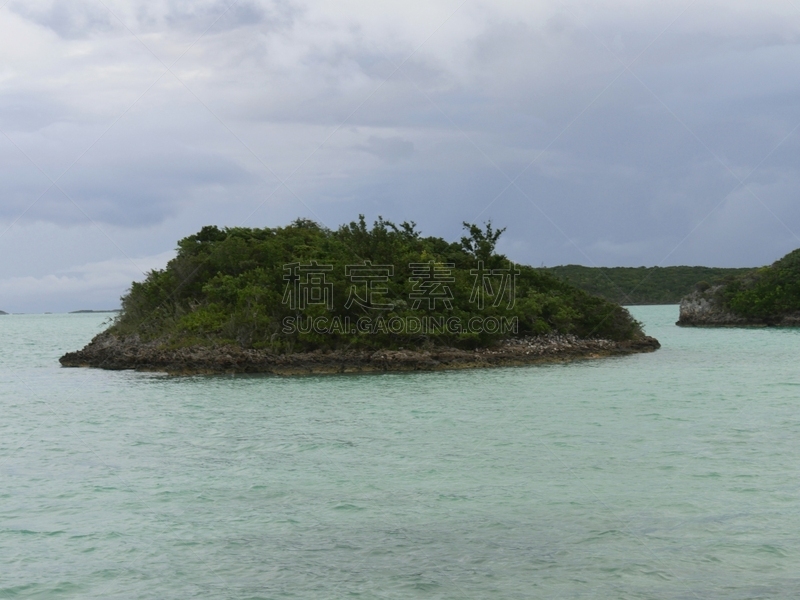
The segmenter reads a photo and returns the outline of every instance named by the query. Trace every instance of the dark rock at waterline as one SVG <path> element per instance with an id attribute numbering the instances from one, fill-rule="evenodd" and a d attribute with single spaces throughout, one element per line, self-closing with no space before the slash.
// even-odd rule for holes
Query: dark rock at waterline
<path id="1" fill-rule="evenodd" d="M 392 371 L 424 371 L 518 365 L 626 355 L 657 350 L 661 345 L 655 338 L 644 336 L 635 340 L 621 342 L 599 339 L 582 339 L 569 335 L 551 335 L 507 340 L 495 347 L 470 350 L 441 347 L 422 351 L 400 350 L 351 350 L 286 354 L 276 354 L 267 350 L 245 349 L 234 345 L 200 346 L 171 348 L 159 341 L 142 342 L 138 336 L 121 337 L 105 332 L 98 335 L 82 350 L 64 355 L 59 361 L 66 367 L 92 367 L 113 370 L 132 369 L 144 371 L 158 371 L 177 374 L 218 373 L 269 373 L 279 375 Z"/>

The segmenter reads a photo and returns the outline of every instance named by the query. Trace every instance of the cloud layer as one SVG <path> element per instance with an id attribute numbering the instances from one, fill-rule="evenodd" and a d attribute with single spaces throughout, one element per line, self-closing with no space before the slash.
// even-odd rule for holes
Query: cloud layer
<path id="1" fill-rule="evenodd" d="M 615 265 L 664 264 L 754 265 L 768 263 L 800 244 L 797 165 L 800 116 L 800 11 L 789 2 L 495 2 L 313 3 L 282 1 L 180 1 L 13 0 L 0 11 L 0 234 L 9 227 L 52 246 L 46 260 L 24 251 L 12 267 L 0 267 L 4 294 L 25 291 L 26 277 L 57 283 L 71 265 L 159 254 L 203 224 L 275 226 L 304 215 L 333 227 L 358 215 L 417 221 L 426 233 L 456 238 L 462 221 L 492 220 L 508 228 L 501 249 L 522 263 Z M 89 231 L 96 237 L 90 258 L 80 246 Z M 0 235 L 0 251 L 12 250 Z"/>
<path id="2" fill-rule="evenodd" d="M 118 308 L 120 292 L 129 288 L 132 281 L 141 279 L 143 272 L 163 268 L 174 255 L 172 251 L 155 256 L 118 259 L 114 259 L 74 266 L 45 276 L 20 276 L 0 279 L 0 294 L 7 312 L 47 312 L 57 305 L 62 311 L 81 310 L 102 310 Z"/>

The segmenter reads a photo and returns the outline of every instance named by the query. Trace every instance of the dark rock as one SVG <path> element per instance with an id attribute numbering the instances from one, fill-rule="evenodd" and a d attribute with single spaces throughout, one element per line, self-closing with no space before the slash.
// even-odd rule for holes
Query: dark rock
<path id="1" fill-rule="evenodd" d="M 471 351 L 445 347 L 422 351 L 400 350 L 311 352 L 281 355 L 265 350 L 246 349 L 231 345 L 171 348 L 159 340 L 143 342 L 138 336 L 118 337 L 106 331 L 96 336 L 83 350 L 66 354 L 59 360 L 64 367 L 93 367 L 113 370 L 130 369 L 167 372 L 177 374 L 218 373 L 268 373 L 280 375 L 390 371 L 421 371 L 519 365 L 632 354 L 657 350 L 661 345 L 654 338 L 645 336 L 634 341 L 618 342 L 600 339 L 582 339 L 566 334 L 510 339 L 492 348 L 483 348 Z"/>

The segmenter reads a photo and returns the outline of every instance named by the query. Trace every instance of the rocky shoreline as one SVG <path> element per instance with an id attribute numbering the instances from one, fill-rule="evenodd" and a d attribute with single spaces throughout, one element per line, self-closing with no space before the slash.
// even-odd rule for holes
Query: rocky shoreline
<path id="1" fill-rule="evenodd" d="M 777 316 L 770 319 L 749 319 L 733 313 L 722 307 L 717 297 L 721 286 L 716 286 L 704 291 L 696 291 L 681 300 L 679 319 L 675 325 L 687 327 L 800 327 L 800 314 L 797 313 Z"/>
<path id="2" fill-rule="evenodd" d="M 529 364 L 626 355 L 657 350 L 661 346 L 656 339 L 648 336 L 635 340 L 623 342 L 599 339 L 583 339 L 569 335 L 552 335 L 510 339 L 493 348 L 482 348 L 471 351 L 445 347 L 422 351 L 400 350 L 382 350 L 374 351 L 352 350 L 287 354 L 276 354 L 266 350 L 244 349 L 237 346 L 223 345 L 212 347 L 199 346 L 170 349 L 159 341 L 143 342 L 136 336 L 123 338 L 104 331 L 81 350 L 65 354 L 59 361 L 63 367 L 91 367 L 112 370 L 132 369 L 142 371 L 155 371 L 173 374 L 260 373 L 279 375 L 405 371 L 427 371 L 504 366 L 519 366 Z"/>

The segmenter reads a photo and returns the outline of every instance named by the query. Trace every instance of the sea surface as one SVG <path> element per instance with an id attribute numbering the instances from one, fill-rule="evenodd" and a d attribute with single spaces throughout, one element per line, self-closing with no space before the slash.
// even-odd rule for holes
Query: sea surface
<path id="1" fill-rule="evenodd" d="M 800 595 L 800 329 L 684 329 L 676 327 L 677 306 L 632 307 L 631 311 L 663 345 L 657 353 L 552 365 L 450 372 L 296 377 L 246 376 L 174 377 L 156 374 L 59 368 L 57 357 L 86 344 L 102 327 L 107 314 L 0 316 L 0 598 L 83 599 L 291 598 L 708 599 L 795 598 Z"/>

